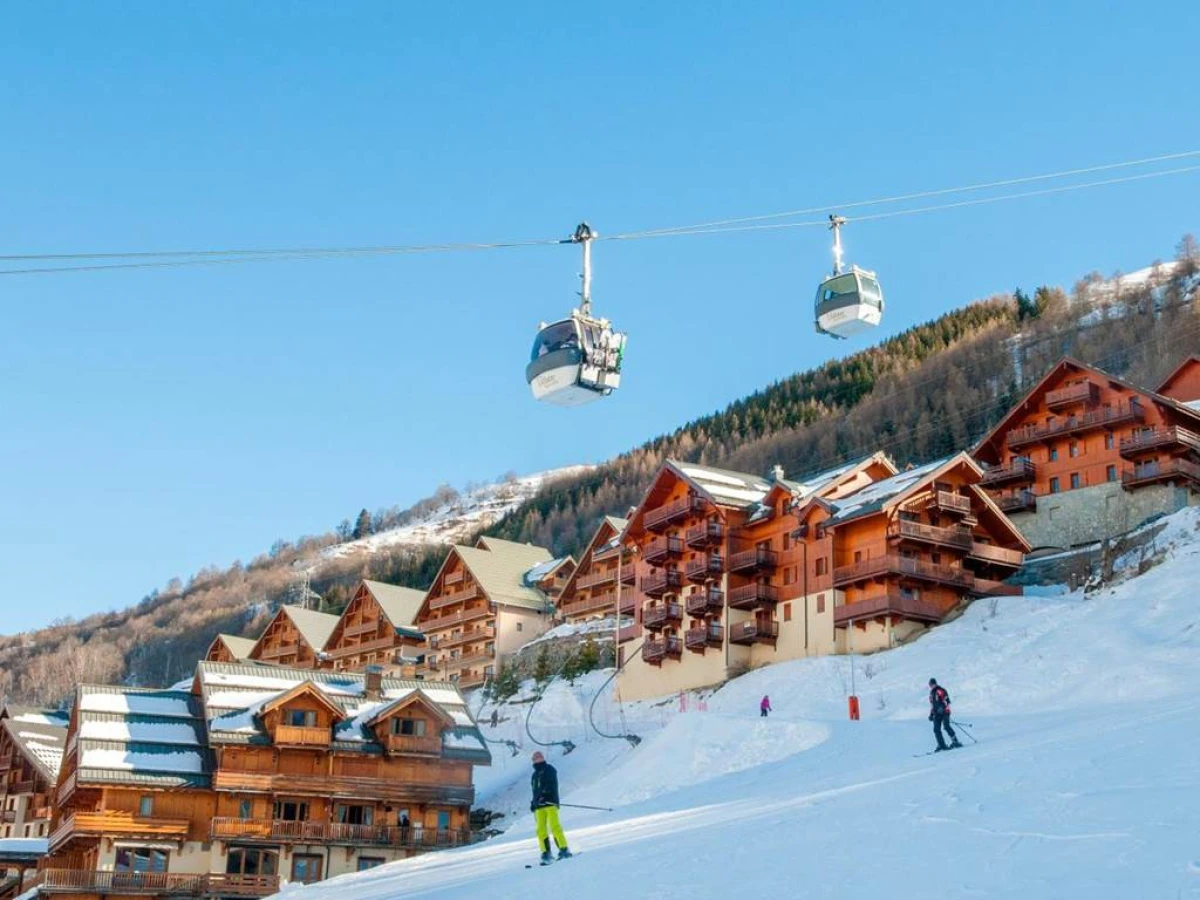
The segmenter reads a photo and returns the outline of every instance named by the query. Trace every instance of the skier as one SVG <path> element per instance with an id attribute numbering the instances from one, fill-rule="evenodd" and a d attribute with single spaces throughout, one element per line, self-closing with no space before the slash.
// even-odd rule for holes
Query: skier
<path id="1" fill-rule="evenodd" d="M 951 712 L 950 699 L 947 690 L 938 684 L 935 678 L 930 678 L 929 683 L 930 690 L 929 699 L 931 707 L 929 718 L 934 724 L 934 731 L 938 746 L 934 752 L 939 752 L 962 747 L 950 723 Z M 948 747 L 945 743 L 942 733 L 943 727 L 953 742 Z"/>
<path id="2" fill-rule="evenodd" d="M 760 703 L 760 717 L 767 717 L 771 709 L 770 701 L 768 695 L 764 695 Z"/>
<path id="3" fill-rule="evenodd" d="M 533 772 L 531 781 L 532 797 L 530 808 L 536 818 L 536 828 L 539 845 L 541 849 L 541 865 L 549 865 L 554 860 L 550 850 L 550 837 L 552 833 L 558 849 L 558 860 L 566 859 L 572 856 L 560 823 L 558 813 L 560 804 L 556 769 L 546 761 L 541 751 L 535 751 L 532 756 Z"/>

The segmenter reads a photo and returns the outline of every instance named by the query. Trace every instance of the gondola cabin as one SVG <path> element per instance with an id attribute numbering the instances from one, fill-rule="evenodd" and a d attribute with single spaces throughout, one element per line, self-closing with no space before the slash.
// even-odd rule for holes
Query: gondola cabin
<path id="1" fill-rule="evenodd" d="M 619 386 L 626 335 L 613 331 L 608 321 L 584 315 L 576 309 L 570 318 L 550 324 L 542 323 L 535 338 L 526 373 L 527 381 L 536 400 L 563 407 L 581 406 L 608 395 Z"/>
<path id="2" fill-rule="evenodd" d="M 847 338 L 875 327 L 881 322 L 884 306 L 882 291 L 875 273 L 853 265 L 849 271 L 831 276 L 821 283 L 818 289 L 815 302 L 816 331 L 842 338 Z"/>

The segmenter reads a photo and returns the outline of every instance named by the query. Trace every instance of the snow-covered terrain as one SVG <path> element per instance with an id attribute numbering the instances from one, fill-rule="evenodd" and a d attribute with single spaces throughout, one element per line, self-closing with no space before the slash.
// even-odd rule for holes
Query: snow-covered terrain
<path id="1" fill-rule="evenodd" d="M 588 705 L 607 675 L 593 672 L 573 686 L 553 683 L 524 726 L 529 703 L 504 704 L 495 730 L 487 724 L 492 706 L 480 709 L 485 737 L 519 743 L 519 757 L 494 744 L 495 765 L 477 772 L 478 805 L 506 813 L 507 833 L 475 847 L 432 854 L 284 893 L 310 900 L 377 900 L 415 896 L 511 898 L 566 896 L 583 900 L 619 895 L 632 897 L 1059 898 L 1200 897 L 1200 593 L 1200 509 L 1173 516 L 1156 542 L 1163 560 L 1136 578 L 1129 569 L 1113 585 L 1088 595 L 1046 588 L 1038 595 L 977 602 L 960 618 L 903 648 L 853 660 L 835 657 L 792 662 L 756 670 L 709 694 L 619 706 L 605 689 L 596 705 L 595 722 L 606 733 L 637 732 L 642 743 L 602 739 L 587 726 Z M 546 750 L 559 771 L 562 802 L 614 808 L 611 812 L 562 808 L 564 825 L 578 859 L 526 871 L 537 855 L 527 803 L 531 736 L 544 743 L 571 739 L 575 751 Z M 935 745 L 927 719 L 926 683 L 932 675 L 949 688 L 964 749 L 924 756 Z M 845 699 L 852 683 L 861 700 L 862 722 L 847 721 Z M 776 712 L 761 720 L 757 704 L 768 693 Z"/>
<path id="2" fill-rule="evenodd" d="M 327 558 L 374 552 L 382 548 L 399 545 L 451 544 L 480 529 L 488 527 L 532 497 L 547 483 L 589 471 L 594 466 L 576 465 L 545 471 L 468 490 L 449 503 L 444 504 L 416 521 L 357 540 L 345 542 L 329 548 L 322 554 Z"/>

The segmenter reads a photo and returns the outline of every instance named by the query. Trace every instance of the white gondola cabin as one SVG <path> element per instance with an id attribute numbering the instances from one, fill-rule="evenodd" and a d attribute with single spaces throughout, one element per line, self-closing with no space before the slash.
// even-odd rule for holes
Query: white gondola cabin
<path id="1" fill-rule="evenodd" d="M 834 232 L 834 272 L 819 285 L 816 296 L 814 314 L 816 331 L 841 338 L 846 338 L 876 327 L 882 319 L 884 304 L 882 291 L 876 273 L 852 265 L 849 271 L 842 271 L 842 249 L 840 239 L 840 227 L 846 219 L 830 215 L 831 228 Z"/>

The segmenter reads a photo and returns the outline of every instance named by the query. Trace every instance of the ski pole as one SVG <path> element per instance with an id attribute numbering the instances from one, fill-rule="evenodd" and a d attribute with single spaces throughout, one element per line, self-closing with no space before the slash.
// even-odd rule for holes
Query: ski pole
<path id="1" fill-rule="evenodd" d="M 613 808 L 594 806 L 565 803 L 560 803 L 559 806 L 564 807 L 577 808 L 590 810 L 607 811 L 613 811 Z"/>
<path id="2" fill-rule="evenodd" d="M 970 726 L 965 723 L 962 723 L 951 720 L 951 725 L 958 726 L 963 729 L 964 733 L 971 739 L 973 743 L 978 743 L 978 740 L 974 738 L 972 733 L 970 731 Z"/>

